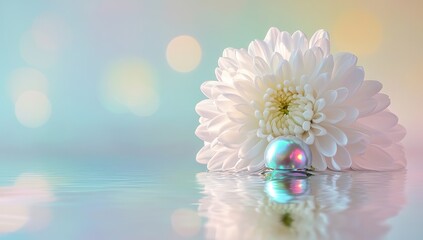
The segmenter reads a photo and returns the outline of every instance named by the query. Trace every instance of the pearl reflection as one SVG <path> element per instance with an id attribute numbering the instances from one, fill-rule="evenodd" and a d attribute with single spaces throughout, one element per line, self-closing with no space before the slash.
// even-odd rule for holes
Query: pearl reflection
<path id="1" fill-rule="evenodd" d="M 267 182 L 262 176 L 238 175 L 219 173 L 201 173 L 197 175 L 197 181 L 202 187 L 203 196 L 199 201 L 198 214 L 206 218 L 205 229 L 207 239 L 341 239 L 370 239 L 379 239 L 386 235 L 389 227 L 386 223 L 388 219 L 397 215 L 405 202 L 404 192 L 405 172 L 350 172 L 338 173 L 326 172 L 302 178 L 276 178 Z M 361 224 L 351 224 L 357 222 Z"/>
<path id="2" fill-rule="evenodd" d="M 310 191 L 309 186 L 309 179 L 307 175 L 303 177 L 285 177 L 273 179 L 266 181 L 265 186 L 265 191 L 272 200 L 278 203 L 287 203 L 301 200 L 308 195 Z"/>

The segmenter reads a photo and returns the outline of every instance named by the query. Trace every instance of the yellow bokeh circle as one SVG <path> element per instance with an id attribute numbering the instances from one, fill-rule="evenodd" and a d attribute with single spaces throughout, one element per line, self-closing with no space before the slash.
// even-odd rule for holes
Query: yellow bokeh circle
<path id="1" fill-rule="evenodd" d="M 368 12 L 361 10 L 354 10 L 345 13 L 338 18 L 333 26 L 331 33 L 332 37 L 332 41 L 337 51 L 346 51 L 351 52 L 357 55 L 370 55 L 377 51 L 381 43 L 383 35 L 383 29 L 380 20 L 374 15 Z"/>
<path id="2" fill-rule="evenodd" d="M 179 72 L 189 72 L 195 69 L 199 64 L 201 60 L 202 56 L 202 52 L 201 47 L 198 41 L 194 37 L 186 35 L 182 35 L 172 39 L 169 43 L 167 47 L 166 54 L 166 58 L 169 65 L 175 70 Z"/>

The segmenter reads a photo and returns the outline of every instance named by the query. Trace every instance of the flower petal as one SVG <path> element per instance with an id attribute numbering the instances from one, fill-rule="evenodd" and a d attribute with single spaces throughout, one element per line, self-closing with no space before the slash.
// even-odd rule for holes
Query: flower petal
<path id="1" fill-rule="evenodd" d="M 264 41 L 270 46 L 272 51 L 275 49 L 276 44 L 279 39 L 280 30 L 274 27 L 271 27 L 268 31 L 265 37 Z"/>
<path id="2" fill-rule="evenodd" d="M 208 97 L 208 98 L 212 98 L 212 89 L 216 86 L 218 82 L 216 81 L 207 81 L 203 83 L 200 87 L 200 88 L 204 95 Z"/>
<path id="3" fill-rule="evenodd" d="M 196 156 L 197 163 L 198 162 L 204 164 L 205 164 L 213 157 L 215 153 L 210 147 L 210 143 L 208 143 L 206 142 L 202 148 L 199 151 Z"/>
<path id="4" fill-rule="evenodd" d="M 395 142 L 399 142 L 400 141 L 404 138 L 406 134 L 406 130 L 403 126 L 398 124 L 399 125 L 397 125 L 391 129 L 390 129 L 389 133 L 389 137 Z"/>
<path id="5" fill-rule="evenodd" d="M 309 44 L 309 48 L 318 47 L 322 50 L 325 56 L 329 54 L 330 53 L 330 49 L 329 34 L 325 31 L 323 29 L 319 29 L 321 30 L 316 31 L 311 38 Z"/>
<path id="6" fill-rule="evenodd" d="M 315 137 L 315 136 L 312 131 L 307 131 L 303 134 L 302 139 L 306 144 L 310 145 L 314 143 Z"/>
<path id="7" fill-rule="evenodd" d="M 350 144 L 358 142 L 369 137 L 369 136 L 365 134 L 357 129 L 353 128 L 343 128 L 343 132 L 348 136 L 348 144 Z"/>
<path id="8" fill-rule="evenodd" d="M 370 137 L 370 143 L 373 144 L 377 145 L 381 147 L 388 147 L 393 143 L 391 139 L 386 133 L 379 131 L 372 131 Z"/>
<path id="9" fill-rule="evenodd" d="M 314 104 L 314 111 L 316 112 L 320 112 L 326 105 L 326 100 L 323 98 L 319 98 Z"/>
<path id="10" fill-rule="evenodd" d="M 247 116 L 254 116 L 254 109 L 250 106 L 252 105 L 246 104 L 238 104 L 234 106 L 236 110 L 237 110 Z"/>
<path id="11" fill-rule="evenodd" d="M 337 96 L 336 100 L 334 104 L 339 104 L 344 102 L 347 98 L 349 94 L 349 93 L 348 89 L 345 87 L 341 87 L 336 90 L 337 94 Z"/>
<path id="12" fill-rule="evenodd" d="M 250 172 L 257 172 L 263 170 L 265 167 L 265 163 L 263 154 L 261 155 L 260 155 L 251 161 L 247 169 Z"/>
<path id="13" fill-rule="evenodd" d="M 327 131 L 327 133 L 333 137 L 338 145 L 343 146 L 345 146 L 348 142 L 348 138 L 346 134 L 339 128 L 333 125 L 329 124 L 322 124 L 322 125 Z"/>
<path id="14" fill-rule="evenodd" d="M 231 69 L 235 70 L 239 68 L 238 67 L 237 63 L 234 59 L 226 57 L 220 57 L 218 60 L 218 64 L 219 68 L 226 69 Z"/>
<path id="15" fill-rule="evenodd" d="M 214 137 L 210 132 L 206 125 L 205 124 L 201 124 L 196 128 L 195 133 L 195 135 L 199 138 L 204 141 L 211 142 L 214 138 Z"/>
<path id="16" fill-rule="evenodd" d="M 369 143 L 370 142 L 362 140 L 354 143 L 349 143 L 346 147 L 351 156 L 355 156 L 363 154 L 366 150 L 366 148 Z"/>
<path id="17" fill-rule="evenodd" d="M 392 128 L 397 125 L 398 121 L 398 117 L 394 114 L 388 111 L 384 111 L 373 115 L 365 117 L 358 120 L 360 123 L 365 125 L 371 128 L 373 128 L 377 130 L 384 131 Z"/>
<path id="18" fill-rule="evenodd" d="M 327 135 L 323 135 L 325 136 L 321 136 L 317 137 L 315 141 L 317 150 L 324 156 L 327 157 L 333 157 L 336 153 L 337 149 L 337 145 L 335 141 L 332 136 Z"/>
<path id="19" fill-rule="evenodd" d="M 342 121 L 341 121 L 336 125 L 343 126 L 348 126 L 355 122 L 357 120 L 359 113 L 359 112 L 355 107 L 349 106 L 343 106 L 343 108 L 342 108 L 345 113 L 345 116 Z"/>
<path id="20" fill-rule="evenodd" d="M 296 51 L 299 50 L 303 52 L 305 52 L 308 48 L 308 40 L 304 33 L 300 31 L 295 31 L 292 35 L 292 41 L 293 45 L 292 46 L 292 51 Z"/>
<path id="21" fill-rule="evenodd" d="M 234 151 L 230 154 L 228 154 L 227 158 L 223 161 L 222 168 L 224 170 L 232 170 L 235 166 L 238 161 L 239 160 L 238 155 L 236 151 Z"/>
<path id="22" fill-rule="evenodd" d="M 314 73 L 312 75 L 313 77 L 311 78 L 315 78 L 318 76 L 323 73 L 327 73 L 330 74 L 329 77 L 330 78 L 333 71 L 334 65 L 334 59 L 332 55 L 329 55 L 322 60 L 319 65 L 316 69 Z M 320 86 L 316 86 L 316 89 L 320 88 L 318 87 Z"/>
<path id="23" fill-rule="evenodd" d="M 232 58 L 230 59 L 235 59 L 236 57 L 236 53 L 237 49 L 231 48 L 227 48 L 223 50 L 222 56 L 225 57 Z"/>
<path id="24" fill-rule="evenodd" d="M 320 153 L 315 147 L 311 147 L 312 155 L 312 166 L 318 171 L 322 171 L 326 170 L 327 166 L 326 161 L 325 161 L 323 156 Z"/>
<path id="25" fill-rule="evenodd" d="M 284 31 L 283 31 L 279 33 L 279 38 L 275 46 L 275 52 L 276 52 L 280 53 L 285 60 L 287 60 L 290 58 L 291 52 L 292 39 L 290 34 L 288 32 Z"/>
<path id="26" fill-rule="evenodd" d="M 366 80 L 365 82 L 364 80 L 362 85 L 356 94 L 355 97 L 360 98 L 365 97 L 369 97 L 373 96 L 377 93 L 382 89 L 382 85 L 379 81 L 371 80 Z"/>
<path id="27" fill-rule="evenodd" d="M 337 91 L 333 90 L 327 90 L 329 91 L 325 91 L 322 95 L 322 98 L 326 100 L 325 101 L 326 105 L 330 105 L 334 104 L 334 103 L 337 98 Z"/>
<path id="28" fill-rule="evenodd" d="M 357 62 L 357 57 L 354 55 L 350 53 L 339 53 L 334 55 L 334 57 L 333 78 L 335 82 L 342 82 L 344 81 L 344 77 L 347 72 L 353 68 L 354 68 Z"/>
<path id="29" fill-rule="evenodd" d="M 224 161 L 228 156 L 229 153 L 230 155 L 230 151 L 226 150 L 218 151 L 217 151 L 215 155 L 209 160 L 207 164 L 207 168 L 211 171 L 217 171 L 222 170 L 223 163 Z"/>
<path id="30" fill-rule="evenodd" d="M 303 59 L 303 53 L 298 49 L 292 54 L 289 61 L 291 66 L 293 77 L 294 82 L 300 83 L 299 82 L 300 78 L 303 73 L 304 64 Z"/>
<path id="31" fill-rule="evenodd" d="M 252 69 L 253 67 L 253 63 L 252 58 L 245 49 L 239 49 L 241 50 L 236 50 L 236 60 L 238 61 L 239 67 L 239 68 L 246 69 Z"/>
<path id="32" fill-rule="evenodd" d="M 361 67 L 355 67 L 354 69 L 349 72 L 345 77 L 344 75 L 344 79 L 342 82 L 341 86 L 346 87 L 348 90 L 350 96 L 354 95 L 361 86 L 363 81 L 364 81 L 364 74 L 365 76 L 364 69 Z"/>
<path id="33" fill-rule="evenodd" d="M 333 158 L 325 158 L 326 161 L 329 169 L 337 171 L 340 171 L 341 169 L 341 168 Z"/>
<path id="34" fill-rule="evenodd" d="M 383 149 L 374 145 L 368 145 L 366 152 L 363 155 L 355 157 L 352 167 L 354 169 L 362 169 L 369 170 L 384 171 L 401 169 L 404 165 L 403 162 L 398 162 L 389 154 Z"/>
<path id="35" fill-rule="evenodd" d="M 226 129 L 236 126 L 233 122 L 229 121 L 229 120 L 226 115 L 219 115 L 207 122 L 207 129 L 209 132 L 211 136 L 216 137 L 223 131 Z"/>
<path id="36" fill-rule="evenodd" d="M 314 123 L 319 123 L 323 122 L 326 118 L 326 115 L 320 112 L 317 112 L 319 113 L 315 113 L 313 116 L 313 119 L 312 119 Z"/>
<path id="37" fill-rule="evenodd" d="M 195 110 L 199 115 L 205 118 L 211 119 L 220 114 L 214 103 L 214 101 L 209 99 L 206 99 L 201 101 L 196 105 Z"/>
<path id="38" fill-rule="evenodd" d="M 236 164 L 234 167 L 234 170 L 237 172 L 243 171 L 248 169 L 247 168 L 250 163 L 250 161 L 244 159 L 240 159 Z"/>
<path id="39" fill-rule="evenodd" d="M 332 157 L 330 163 L 332 164 L 328 164 L 329 168 L 333 169 L 331 170 L 336 170 L 338 171 L 347 169 L 351 167 L 352 163 L 351 157 L 349 153 L 344 147 L 338 145 L 336 155 Z"/>
<path id="40" fill-rule="evenodd" d="M 394 165 L 390 167 L 393 169 L 401 169 L 405 167 L 407 162 L 406 156 L 405 155 L 404 148 L 401 144 L 397 143 L 396 143 L 387 148 L 384 148 L 384 150 L 396 161 L 391 165 Z"/>
<path id="41" fill-rule="evenodd" d="M 243 147 L 241 151 L 241 148 L 238 154 L 239 158 L 246 159 L 252 159 L 263 153 L 268 143 L 267 140 L 263 139 L 261 139 L 255 138 L 257 139 L 255 143 L 250 149 L 245 149 L 248 147 Z M 248 145 L 250 146 L 252 145 L 251 143 L 255 140 L 251 139 Z"/>
<path id="42" fill-rule="evenodd" d="M 382 111 L 386 109 L 390 104 L 390 99 L 388 95 L 380 93 L 379 93 L 375 95 L 374 98 L 377 102 L 377 106 L 376 107 L 373 111 L 372 113 L 374 114 Z"/>
<path id="43" fill-rule="evenodd" d="M 326 121 L 333 124 L 339 123 L 341 121 L 346 117 L 346 112 L 339 108 L 332 107 L 330 108 L 326 108 L 323 113 L 324 113 L 326 117 Z"/>
<path id="44" fill-rule="evenodd" d="M 231 83 L 233 79 L 234 72 L 229 69 L 226 69 L 216 68 L 215 73 L 216 77 L 218 81 L 216 82 L 221 83 Z"/>
<path id="45" fill-rule="evenodd" d="M 232 111 L 227 113 L 228 118 L 234 122 L 242 124 L 247 122 L 248 116 L 241 112 L 237 111 Z"/>
<path id="46" fill-rule="evenodd" d="M 273 54 L 271 59 L 270 66 L 272 68 L 274 76 L 281 76 L 283 75 L 282 70 L 282 65 L 286 62 L 280 54 L 276 52 L 276 53 Z"/>
<path id="47" fill-rule="evenodd" d="M 326 129 L 321 126 L 318 124 L 316 124 L 312 123 L 311 125 L 311 129 L 312 133 L 316 136 L 322 136 L 327 134 L 327 133 Z"/>
<path id="48" fill-rule="evenodd" d="M 237 128 L 233 128 L 223 132 L 223 133 L 219 135 L 218 140 L 221 143 L 226 147 L 229 148 L 237 148 L 243 141 L 245 137 L 245 133 L 239 133 L 237 130 Z"/>
<path id="49" fill-rule="evenodd" d="M 269 61 L 271 55 L 270 52 L 268 45 L 267 46 L 266 42 L 260 40 L 256 40 L 252 42 L 251 42 L 248 48 L 248 52 L 251 56 L 258 57 L 266 61 Z"/>
<path id="50" fill-rule="evenodd" d="M 266 61 L 259 57 L 254 57 L 254 65 L 256 72 L 258 76 L 265 76 L 273 73 L 273 72 Z"/>
<path id="51" fill-rule="evenodd" d="M 223 96 L 229 100 L 235 103 L 247 103 L 245 99 L 240 96 L 240 95 L 232 93 L 223 93 L 222 96 Z"/>
<path id="52" fill-rule="evenodd" d="M 310 75 L 314 70 L 316 66 L 316 58 L 313 51 L 309 49 L 305 51 L 304 56 L 304 73 L 308 75 Z"/>
<path id="53" fill-rule="evenodd" d="M 377 102 L 375 99 L 370 98 L 368 99 L 364 99 L 360 101 L 354 105 L 357 109 L 359 112 L 359 117 L 362 117 L 367 116 L 372 113 L 373 113 L 376 108 L 378 103 Z"/>

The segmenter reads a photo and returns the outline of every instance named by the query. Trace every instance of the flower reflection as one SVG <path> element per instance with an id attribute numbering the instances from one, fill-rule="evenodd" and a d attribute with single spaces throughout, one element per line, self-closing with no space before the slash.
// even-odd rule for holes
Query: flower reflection
<path id="1" fill-rule="evenodd" d="M 339 173 L 327 172 L 308 177 L 271 178 L 267 180 L 260 176 L 244 175 L 229 175 L 222 173 L 201 173 L 197 175 L 197 180 L 202 187 L 204 196 L 199 200 L 199 215 L 208 218 L 205 226 L 206 238 L 211 239 L 378 239 L 383 237 L 389 230 L 386 220 L 397 215 L 405 201 L 404 190 L 405 177 L 404 172 L 348 172 Z"/>
<path id="2" fill-rule="evenodd" d="M 50 186 L 46 179 L 42 175 L 22 174 L 16 180 L 13 186 L 0 187 L 0 234 L 14 232 L 26 226 L 32 229 L 36 229 L 40 226 L 45 225 L 50 215 L 44 211 L 39 211 L 43 208 L 36 208 L 37 204 L 39 204 L 53 201 L 54 199 Z"/>

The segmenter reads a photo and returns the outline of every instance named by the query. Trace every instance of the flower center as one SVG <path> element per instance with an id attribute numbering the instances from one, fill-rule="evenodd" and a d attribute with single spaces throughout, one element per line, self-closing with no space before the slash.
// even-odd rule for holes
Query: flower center
<path id="1" fill-rule="evenodd" d="M 257 116 L 259 120 L 259 128 L 257 132 L 258 137 L 266 138 L 270 141 L 279 136 L 294 136 L 301 137 L 302 134 L 310 129 L 311 121 L 313 114 L 313 103 L 310 99 L 306 97 L 306 92 L 303 87 L 284 84 L 284 85 L 279 84 L 274 88 L 268 88 L 263 97 L 264 104 L 261 112 L 259 109 Z"/>
<path id="2" fill-rule="evenodd" d="M 284 115 L 288 114 L 289 112 L 289 107 L 291 102 L 293 98 L 293 94 L 289 92 L 285 94 L 284 93 L 280 94 L 277 94 L 275 98 L 273 100 L 275 105 L 278 106 L 278 112 L 279 112 Z"/>

